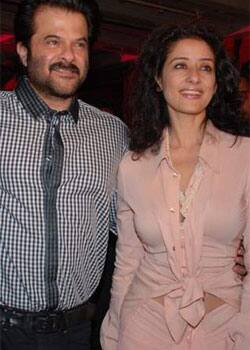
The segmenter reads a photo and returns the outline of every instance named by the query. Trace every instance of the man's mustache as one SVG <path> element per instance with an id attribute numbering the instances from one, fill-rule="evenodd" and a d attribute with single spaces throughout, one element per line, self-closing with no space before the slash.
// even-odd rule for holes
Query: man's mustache
<path id="1" fill-rule="evenodd" d="M 66 64 L 62 62 L 57 62 L 53 64 L 52 64 L 49 69 L 50 71 L 55 70 L 55 71 L 60 70 L 66 70 L 71 72 L 80 75 L 80 71 L 78 67 L 73 64 L 69 63 L 71 64 Z"/>

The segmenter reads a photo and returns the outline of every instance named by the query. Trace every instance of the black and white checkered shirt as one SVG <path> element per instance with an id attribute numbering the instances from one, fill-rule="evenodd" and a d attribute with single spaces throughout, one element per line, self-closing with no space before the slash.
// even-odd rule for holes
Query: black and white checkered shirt
<path id="1" fill-rule="evenodd" d="M 48 309 L 68 309 L 83 303 L 92 295 L 99 282 L 103 270 L 109 229 L 115 230 L 115 189 L 116 174 L 119 162 L 127 147 L 127 130 L 123 123 L 117 118 L 86 104 L 79 100 L 74 100 L 68 111 L 60 112 L 52 110 L 37 96 L 26 78 L 23 78 L 15 92 L 0 92 L 0 304 L 24 310 L 37 311 Z"/>

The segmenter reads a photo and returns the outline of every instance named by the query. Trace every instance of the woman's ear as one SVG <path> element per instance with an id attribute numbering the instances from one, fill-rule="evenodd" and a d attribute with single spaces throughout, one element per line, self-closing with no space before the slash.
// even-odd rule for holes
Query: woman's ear
<path id="1" fill-rule="evenodd" d="M 22 44 L 24 43 L 18 42 L 16 47 L 17 53 L 19 57 L 21 62 L 22 62 L 23 66 L 27 67 L 27 63 L 28 51 L 27 47 Z"/>
<path id="2" fill-rule="evenodd" d="M 217 89 L 217 82 L 214 87 L 214 95 L 216 93 Z"/>
<path id="3" fill-rule="evenodd" d="M 157 92 L 161 92 L 162 90 L 162 79 L 161 78 L 156 76 L 155 79 L 157 85 L 156 90 Z"/>

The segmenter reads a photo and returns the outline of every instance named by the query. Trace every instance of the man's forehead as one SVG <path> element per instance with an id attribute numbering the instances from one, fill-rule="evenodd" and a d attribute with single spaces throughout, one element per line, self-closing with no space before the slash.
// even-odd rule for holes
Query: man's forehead
<path id="1" fill-rule="evenodd" d="M 88 24 L 86 16 L 81 12 L 65 7 L 51 4 L 41 4 L 36 10 L 33 17 L 33 25 L 35 26 L 40 19 L 54 22 L 56 18 L 62 17 L 66 20 L 68 13 L 71 17 L 74 16 L 82 19 L 84 23 Z"/>
<path id="2" fill-rule="evenodd" d="M 88 34 L 88 23 L 86 18 L 83 13 L 69 9 L 64 7 L 51 5 L 42 5 L 38 7 L 34 14 L 33 19 L 33 29 L 32 27 L 33 36 L 39 32 L 47 35 L 50 30 L 52 32 L 48 34 L 53 34 L 54 31 L 61 30 L 65 32 L 69 31 L 73 28 L 75 31 L 82 35 L 87 36 Z"/>

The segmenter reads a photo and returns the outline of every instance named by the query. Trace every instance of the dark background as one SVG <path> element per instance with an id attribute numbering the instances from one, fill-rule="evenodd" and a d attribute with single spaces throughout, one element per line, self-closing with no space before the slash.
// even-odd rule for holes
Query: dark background
<path id="1" fill-rule="evenodd" d="M 129 74 L 133 69 L 133 63 L 140 49 L 142 43 L 152 29 L 161 24 L 182 24 L 194 22 L 198 19 L 208 24 L 213 24 L 218 31 L 225 37 L 232 33 L 245 27 L 250 24 L 249 13 L 249 0 L 139 0 L 97 0 L 102 14 L 101 34 L 92 52 L 91 69 L 87 80 L 80 92 L 80 97 L 91 104 L 111 111 L 129 123 L 125 116 L 127 98 L 130 89 Z M 5 36 L 13 33 L 13 21 L 17 6 L 20 0 L 1 0 L 0 7 L 0 64 L 1 74 L 0 87 L 9 90 L 15 86 L 15 76 L 16 72 L 14 39 L 10 36 Z M 228 40 L 227 45 L 237 65 L 240 66 L 240 48 L 242 44 L 242 38 L 236 40 Z M 250 50 L 249 42 L 244 50 Z M 248 32 L 248 43 L 250 37 Z"/>

